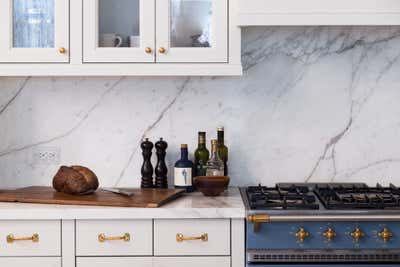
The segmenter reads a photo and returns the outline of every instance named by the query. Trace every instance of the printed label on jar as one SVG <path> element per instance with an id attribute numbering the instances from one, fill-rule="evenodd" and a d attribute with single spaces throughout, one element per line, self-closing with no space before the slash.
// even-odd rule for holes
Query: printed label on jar
<path id="1" fill-rule="evenodd" d="M 192 168 L 174 168 L 174 180 L 175 186 L 191 186 L 192 184 Z"/>

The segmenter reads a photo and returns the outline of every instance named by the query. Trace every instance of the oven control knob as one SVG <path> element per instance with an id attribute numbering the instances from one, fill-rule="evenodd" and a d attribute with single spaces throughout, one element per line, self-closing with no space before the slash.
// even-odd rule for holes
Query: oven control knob
<path id="1" fill-rule="evenodd" d="M 389 231 L 386 227 L 384 227 L 382 232 L 379 232 L 378 235 L 381 239 L 382 238 L 385 243 L 388 241 L 389 241 L 389 239 L 393 237 L 393 233 Z"/>
<path id="2" fill-rule="evenodd" d="M 298 232 L 296 232 L 295 236 L 300 240 L 298 241 L 302 242 L 308 237 L 309 237 L 310 234 L 306 231 L 305 230 L 302 226 Z"/>
<path id="3" fill-rule="evenodd" d="M 364 234 L 360 229 L 361 228 L 356 227 L 354 231 L 351 234 L 351 235 L 357 243 L 361 238 L 363 238 L 365 236 L 365 232 Z"/>
<path id="4" fill-rule="evenodd" d="M 336 237 L 337 234 L 334 231 L 331 227 L 328 227 L 327 231 L 322 234 L 327 240 L 328 241 L 332 241 L 334 237 Z"/>

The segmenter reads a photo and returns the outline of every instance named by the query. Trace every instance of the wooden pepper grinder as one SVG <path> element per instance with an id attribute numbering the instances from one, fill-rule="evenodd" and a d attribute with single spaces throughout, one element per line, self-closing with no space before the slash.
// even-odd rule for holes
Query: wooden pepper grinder
<path id="1" fill-rule="evenodd" d="M 157 164 L 155 170 L 155 176 L 156 174 L 155 183 L 155 187 L 158 188 L 168 188 L 168 181 L 167 176 L 168 170 L 165 162 L 166 150 L 168 146 L 167 142 L 164 141 L 163 138 L 159 138 L 161 139 L 155 144 L 157 157 Z"/>
<path id="2" fill-rule="evenodd" d="M 142 153 L 143 157 L 143 162 L 141 170 L 142 177 L 141 180 L 141 188 L 152 188 L 153 186 L 153 167 L 151 161 L 152 150 L 154 146 L 152 142 L 151 143 L 147 137 L 141 144 Z"/>

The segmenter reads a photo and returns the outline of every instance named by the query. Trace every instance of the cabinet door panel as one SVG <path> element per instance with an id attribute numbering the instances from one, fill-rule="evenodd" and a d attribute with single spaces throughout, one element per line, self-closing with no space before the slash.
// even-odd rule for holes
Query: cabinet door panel
<path id="1" fill-rule="evenodd" d="M 69 62 L 69 0 L 4 0 L 0 2 L 0 33 L 0 62 L 34 62 Z"/>
<path id="2" fill-rule="evenodd" d="M 88 63 L 93 62 L 126 62 L 130 63 L 139 62 L 154 62 L 155 30 L 155 0 L 85 0 L 83 3 L 83 40 L 84 62 Z"/>
<path id="3" fill-rule="evenodd" d="M 27 258 L 22 257 L 20 258 L 0 258 L 0 266 L 9 267 L 23 267 L 27 266 L 32 267 L 61 267 L 61 258 L 53 258 L 49 257 L 45 258 L 44 257 L 40 258 L 41 257 Z"/>
<path id="4" fill-rule="evenodd" d="M 230 267 L 230 257 L 162 257 L 158 258 L 154 258 L 154 267 L 189 267 L 187 266 L 194 267 Z"/>
<path id="5" fill-rule="evenodd" d="M 146 258 L 118 257 L 97 257 L 99 258 L 93 257 L 78 257 L 77 260 L 77 267 L 94 267 L 92 266 L 101 267 L 153 267 L 153 261 L 151 257 Z"/>
<path id="6" fill-rule="evenodd" d="M 156 13 L 157 17 L 157 62 L 206 62 L 210 63 L 217 62 L 227 62 L 228 40 L 228 0 L 157 0 L 157 9 Z"/>

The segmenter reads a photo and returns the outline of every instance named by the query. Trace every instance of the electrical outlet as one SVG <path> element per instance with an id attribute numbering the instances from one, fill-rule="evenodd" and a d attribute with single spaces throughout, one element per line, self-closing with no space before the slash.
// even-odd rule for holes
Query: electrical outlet
<path id="1" fill-rule="evenodd" d="M 32 160 L 34 164 L 47 165 L 55 165 L 60 163 L 61 151 L 62 150 L 58 147 L 37 147 L 33 152 L 32 156 Z"/>

